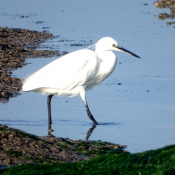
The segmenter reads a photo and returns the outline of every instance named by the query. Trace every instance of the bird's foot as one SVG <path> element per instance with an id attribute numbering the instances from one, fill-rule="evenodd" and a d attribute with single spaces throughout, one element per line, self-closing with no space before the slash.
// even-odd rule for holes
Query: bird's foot
<path id="1" fill-rule="evenodd" d="M 98 125 L 98 123 L 95 119 L 91 113 L 87 115 L 89 116 L 88 117 L 93 121 L 95 125 Z"/>

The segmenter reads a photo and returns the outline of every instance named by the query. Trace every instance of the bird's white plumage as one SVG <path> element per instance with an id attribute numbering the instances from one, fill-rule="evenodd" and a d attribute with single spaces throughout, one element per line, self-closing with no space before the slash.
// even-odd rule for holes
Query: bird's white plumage
<path id="1" fill-rule="evenodd" d="M 141 58 L 133 53 L 119 46 L 117 42 L 113 39 L 109 37 L 104 37 L 98 41 L 95 45 L 95 52 L 90 50 L 85 49 L 76 51 L 66 55 L 50 63 L 33 74 L 27 78 L 24 82 L 22 87 L 23 91 L 39 91 L 43 94 L 48 94 L 47 102 L 48 108 L 48 126 L 49 136 L 51 133 L 51 100 L 53 95 L 63 96 L 67 95 L 72 96 L 80 95 L 84 102 L 88 117 L 95 123 L 93 124 L 98 124 L 98 123 L 93 116 L 89 109 L 86 99 L 86 91 L 87 91 L 97 85 L 105 79 L 112 73 L 116 66 L 117 60 L 115 54 L 111 51 L 115 50 L 124 52 L 136 57 Z"/>
<path id="2" fill-rule="evenodd" d="M 117 60 L 115 54 L 111 51 L 114 50 L 113 44 L 117 45 L 117 42 L 111 38 L 107 37 L 102 39 L 96 44 L 96 48 L 95 52 L 91 50 L 85 49 L 80 50 L 73 52 L 55 60 L 39 70 L 27 78 L 24 82 L 22 87 L 23 91 L 40 91 L 44 94 L 51 94 L 61 96 L 67 95 L 72 96 L 80 95 L 81 94 L 97 85 L 112 73 L 116 65 Z"/>

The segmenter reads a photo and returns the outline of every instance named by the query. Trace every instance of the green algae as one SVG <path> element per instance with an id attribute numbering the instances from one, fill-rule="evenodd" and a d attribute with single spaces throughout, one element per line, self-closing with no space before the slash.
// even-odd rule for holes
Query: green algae
<path id="1" fill-rule="evenodd" d="M 76 163 L 65 163 L 47 164 L 35 165 L 31 164 L 13 167 L 8 169 L 5 169 L 0 171 L 3 175 L 16 174 L 20 175 L 21 174 L 47 174 L 72 175 L 76 174 L 77 175 L 84 174 L 88 175 L 99 174 L 103 175 L 103 174 L 107 175 L 111 174 L 132 175 L 146 175 L 144 174 L 153 175 L 151 174 L 158 175 L 171 175 L 175 174 L 175 145 L 171 145 L 160 149 L 148 151 L 140 153 L 134 154 L 126 153 L 124 152 L 120 154 L 109 154 L 103 155 L 93 159 Z"/>

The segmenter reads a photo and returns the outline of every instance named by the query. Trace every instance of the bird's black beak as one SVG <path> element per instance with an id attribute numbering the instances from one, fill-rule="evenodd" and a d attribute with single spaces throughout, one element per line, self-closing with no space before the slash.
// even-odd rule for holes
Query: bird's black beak
<path id="1" fill-rule="evenodd" d="M 121 51 L 131 55 L 135 57 L 140 58 L 139 56 L 131 52 L 120 46 L 115 46 L 118 51 Z"/>

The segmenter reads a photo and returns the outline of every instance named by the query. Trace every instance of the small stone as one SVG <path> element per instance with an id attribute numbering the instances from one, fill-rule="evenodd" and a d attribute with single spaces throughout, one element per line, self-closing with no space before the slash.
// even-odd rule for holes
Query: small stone
<path id="1" fill-rule="evenodd" d="M 9 96 L 7 91 L 2 91 L 4 92 L 1 92 L 2 97 L 7 98 L 9 97 L 7 96 Z"/>
<path id="2" fill-rule="evenodd" d="M 11 161 L 9 158 L 6 158 L 3 162 L 8 165 L 12 162 Z"/>

